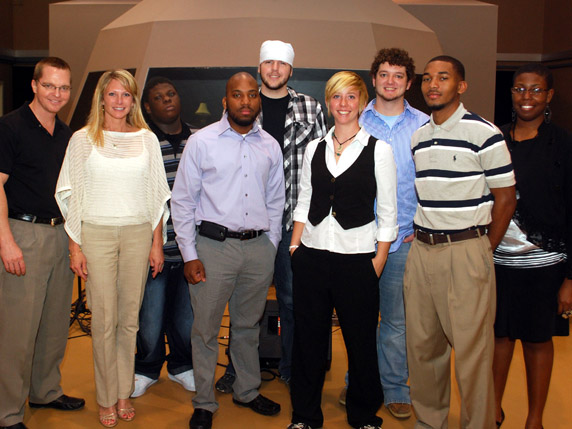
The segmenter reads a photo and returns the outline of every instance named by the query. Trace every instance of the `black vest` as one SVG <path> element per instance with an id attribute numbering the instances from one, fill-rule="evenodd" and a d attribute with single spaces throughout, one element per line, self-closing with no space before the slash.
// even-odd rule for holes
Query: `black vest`
<path id="1" fill-rule="evenodd" d="M 365 225 L 374 220 L 374 203 L 376 196 L 376 186 L 374 152 L 377 139 L 371 136 L 368 142 L 355 162 L 337 178 L 333 177 L 327 168 L 325 155 L 326 143 L 325 138 L 319 142 L 311 163 L 312 179 L 311 177 L 312 193 L 308 218 L 312 225 L 316 226 L 332 211 L 332 215 L 344 230 Z"/>

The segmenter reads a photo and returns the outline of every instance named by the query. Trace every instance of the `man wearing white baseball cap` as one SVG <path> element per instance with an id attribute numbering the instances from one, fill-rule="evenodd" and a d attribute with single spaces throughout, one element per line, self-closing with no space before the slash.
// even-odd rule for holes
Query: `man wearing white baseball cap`
<path id="1" fill-rule="evenodd" d="M 304 152 L 308 143 L 313 140 L 325 136 L 327 132 L 326 120 L 319 102 L 312 97 L 295 91 L 287 85 L 292 74 L 295 54 L 292 45 L 278 40 L 267 40 L 261 44 L 258 70 L 261 80 L 260 92 L 262 103 L 262 111 L 258 117 L 263 129 L 273 136 L 281 146 L 284 159 L 284 174 L 286 193 L 286 200 L 283 217 L 282 238 L 278 248 L 275 262 L 274 281 L 279 308 L 282 354 L 279 366 L 280 379 L 288 384 L 290 377 L 290 372 L 294 325 L 292 295 L 292 274 L 289 250 L 293 224 L 293 215 L 299 192 L 299 182 Z M 226 372 L 216 383 L 216 389 L 221 392 L 230 394 L 235 377 L 234 370 L 230 362 Z"/>

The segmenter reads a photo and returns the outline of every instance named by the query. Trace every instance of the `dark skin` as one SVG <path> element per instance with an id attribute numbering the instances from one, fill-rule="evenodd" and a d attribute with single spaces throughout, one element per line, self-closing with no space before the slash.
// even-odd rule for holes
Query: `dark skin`
<path id="1" fill-rule="evenodd" d="M 226 87 L 226 95 L 222 101 L 224 109 L 228 112 L 228 120 L 231 127 L 240 134 L 246 134 L 252 129 L 253 124 L 261 109 L 261 104 L 257 81 L 250 74 L 243 72 L 239 72 L 231 77 L 228 81 Z M 206 275 L 204 266 L 198 258 L 185 263 L 184 268 L 184 275 L 188 282 L 194 285 L 200 282 L 206 282 Z"/>

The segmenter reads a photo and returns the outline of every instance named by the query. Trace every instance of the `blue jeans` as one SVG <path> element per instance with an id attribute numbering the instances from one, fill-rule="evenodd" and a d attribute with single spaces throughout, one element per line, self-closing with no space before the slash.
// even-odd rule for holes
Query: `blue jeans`
<path id="1" fill-rule="evenodd" d="M 378 330 L 377 346 L 380 377 L 384 393 L 384 401 L 386 405 L 393 403 L 411 403 L 409 388 L 407 384 L 408 375 L 403 289 L 403 278 L 405 266 L 411 243 L 402 243 L 397 251 L 389 254 L 384 270 L 379 282 L 380 296 L 380 311 L 381 319 Z"/>
<path id="2" fill-rule="evenodd" d="M 189 288 L 184 275 L 184 264 L 180 262 L 170 262 L 166 261 L 163 270 L 154 280 L 149 272 L 139 316 L 139 330 L 137 334 L 137 351 L 135 359 L 135 373 L 154 379 L 158 378 L 163 364 L 167 359 L 167 368 L 169 373 L 176 375 L 192 369 L 191 332 L 194 317 L 190 299 Z M 165 334 L 169 345 L 170 355 L 166 357 Z"/>
<path id="3" fill-rule="evenodd" d="M 279 365 L 280 376 L 284 379 L 290 379 L 291 375 L 291 365 L 293 341 L 294 323 L 292 286 L 293 276 L 291 265 L 289 249 L 292 235 L 292 231 L 287 231 L 283 225 L 282 234 L 282 238 L 279 244 L 276 255 L 274 271 L 274 283 L 276 291 L 276 295 L 279 307 L 281 345 L 281 359 Z M 226 373 L 235 374 L 232 363 L 229 358 L 229 365 L 227 366 Z"/>

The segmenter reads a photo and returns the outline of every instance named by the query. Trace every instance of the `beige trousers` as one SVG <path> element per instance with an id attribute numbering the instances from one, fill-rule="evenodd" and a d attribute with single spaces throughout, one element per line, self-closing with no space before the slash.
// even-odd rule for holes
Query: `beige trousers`
<path id="1" fill-rule="evenodd" d="M 73 274 L 69 268 L 68 249 L 68 239 L 62 224 L 55 227 L 9 219 L 10 227 L 16 242 L 22 250 L 26 267 L 26 275 L 20 277 L 7 273 L 3 265 L 0 266 L 0 426 L 10 426 L 23 421 L 26 398 L 35 403 L 49 403 L 63 394 L 60 384 L 61 375 L 59 367 L 64 355 L 68 333 L 73 282 Z"/>
<path id="2" fill-rule="evenodd" d="M 414 239 L 406 265 L 404 279 L 404 292 L 406 316 L 406 338 L 412 402 L 418 421 L 415 428 L 447 428 L 450 394 L 450 367 L 451 349 L 455 349 L 455 369 L 461 397 L 461 428 L 489 429 L 496 428 L 492 371 L 494 344 L 493 326 L 495 317 L 496 298 L 494 268 L 490 243 L 487 236 L 477 238 L 449 244 L 429 245 Z"/>
<path id="3" fill-rule="evenodd" d="M 128 398 L 133 391 L 134 369 L 134 357 L 138 324 L 138 314 L 142 299 L 149 266 L 148 259 L 152 241 L 152 233 L 150 224 L 122 226 L 103 226 L 84 223 L 82 227 L 82 249 L 87 259 L 88 277 L 86 287 L 88 305 L 92 313 L 91 327 L 92 333 L 95 378 L 97 401 L 100 406 L 107 407 L 115 405 L 118 399 Z"/>

